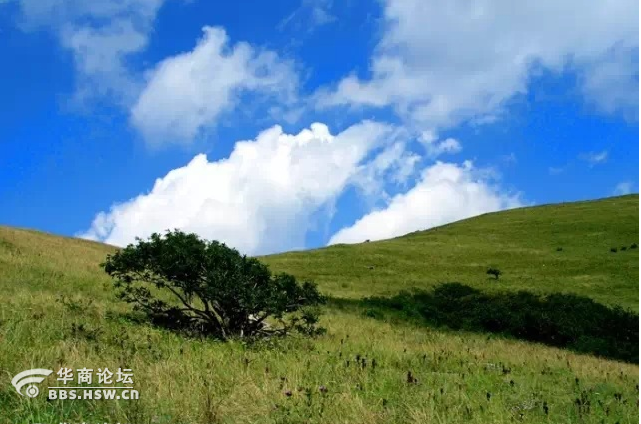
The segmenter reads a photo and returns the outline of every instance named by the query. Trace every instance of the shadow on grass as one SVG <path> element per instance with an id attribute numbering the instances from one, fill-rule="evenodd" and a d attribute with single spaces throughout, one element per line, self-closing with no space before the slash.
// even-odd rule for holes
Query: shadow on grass
<path id="1" fill-rule="evenodd" d="M 400 319 L 417 323 L 456 330 L 491 333 L 544 344 L 631 363 L 639 363 L 639 319 L 637 313 L 617 307 L 610 307 L 596 302 L 589 298 L 572 294 L 557 294 L 539 295 L 525 291 L 496 293 L 486 293 L 459 283 L 445 283 L 429 291 L 401 292 L 392 298 L 374 297 L 358 300 L 332 298 L 330 304 L 343 309 L 359 309 L 365 315 L 373 318 L 389 320 Z"/>

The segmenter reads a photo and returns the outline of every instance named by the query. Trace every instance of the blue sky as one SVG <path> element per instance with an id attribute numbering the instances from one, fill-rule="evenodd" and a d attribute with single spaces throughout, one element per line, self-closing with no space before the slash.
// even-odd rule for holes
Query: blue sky
<path id="1" fill-rule="evenodd" d="M 526 205 L 597 198 L 639 191 L 638 2 L 627 0 L 592 5 L 584 2 L 544 0 L 516 8 L 511 1 L 361 0 L 292 0 L 273 2 L 208 2 L 201 0 L 5 0 L 0 3 L 0 46 L 5 58 L 0 69 L 0 203 L 0 224 L 31 228 L 123 245 L 167 228 L 179 228 L 228 243 L 249 254 L 265 253 L 387 238 L 487 212 Z"/>

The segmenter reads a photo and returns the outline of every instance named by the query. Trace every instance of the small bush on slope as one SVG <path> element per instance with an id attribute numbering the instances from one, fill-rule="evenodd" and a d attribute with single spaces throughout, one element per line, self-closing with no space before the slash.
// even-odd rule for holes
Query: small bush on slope
<path id="1" fill-rule="evenodd" d="M 485 274 L 493 276 L 496 280 L 498 280 L 500 275 L 501 275 L 501 271 L 500 270 L 496 268 L 490 267 Z"/>

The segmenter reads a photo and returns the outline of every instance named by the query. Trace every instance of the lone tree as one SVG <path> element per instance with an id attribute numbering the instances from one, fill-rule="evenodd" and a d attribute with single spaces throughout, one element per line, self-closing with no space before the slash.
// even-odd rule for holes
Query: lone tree
<path id="1" fill-rule="evenodd" d="M 500 275 L 501 275 L 501 271 L 499 269 L 492 267 L 490 267 L 485 274 L 493 276 L 496 280 L 498 280 Z"/>
<path id="2" fill-rule="evenodd" d="M 234 337 L 246 337 L 285 334 L 293 329 L 311 335 L 320 334 L 324 329 L 317 328 L 318 314 L 314 306 L 324 303 L 325 299 L 319 292 L 315 283 L 305 280 L 301 285 L 292 275 L 284 274 L 272 275 L 268 267 L 254 258 L 248 257 L 220 242 L 202 240 L 196 235 L 174 230 L 162 235 L 155 233 L 146 241 L 136 238 L 137 244 L 132 244 L 108 256 L 101 266 L 113 279 L 119 298 L 134 305 L 134 309 L 144 312 L 154 323 L 172 328 L 215 337 L 223 340 Z M 271 321 L 270 325 L 265 324 L 267 319 Z"/>

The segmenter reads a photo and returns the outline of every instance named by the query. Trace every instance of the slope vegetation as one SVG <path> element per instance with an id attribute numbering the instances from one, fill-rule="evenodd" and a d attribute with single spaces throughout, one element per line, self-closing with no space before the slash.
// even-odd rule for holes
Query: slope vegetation
<path id="1" fill-rule="evenodd" d="M 459 331 L 374 314 L 358 305 L 359 298 L 374 295 L 388 296 L 413 287 L 428 289 L 441 282 L 460 282 L 488 292 L 518 290 L 576 293 L 610 305 L 619 305 L 638 311 L 638 249 L 630 247 L 638 241 L 638 195 L 596 201 L 529 208 L 491 214 L 391 240 L 263 257 L 273 269 L 317 280 L 322 290 L 334 298 L 322 320 L 329 333 L 317 339 L 294 338 L 257 345 L 185 338 L 137 319 L 114 295 L 111 282 L 97 265 L 115 248 L 97 243 L 0 226 L 0 423 L 31 422 L 211 423 L 389 423 L 638 422 L 638 366 L 487 333 Z M 140 400 L 47 400 L 45 387 L 37 398 L 20 397 L 11 386 L 11 378 L 23 369 L 42 368 L 58 371 L 62 367 L 116 370 L 120 367 L 132 369 Z M 504 272 L 498 280 L 489 279 L 485 272 L 490 265 Z M 58 386 L 54 373 L 41 386 Z"/>
<path id="2" fill-rule="evenodd" d="M 262 258 L 273 268 L 317 281 L 325 291 L 339 297 L 357 298 L 373 295 L 392 295 L 402 289 L 431 287 L 441 282 L 459 282 L 483 289 L 532 290 L 542 292 L 569 292 L 587 296 L 606 304 L 619 305 L 638 311 L 639 255 L 637 245 L 639 241 L 639 195 L 630 195 L 599 200 L 524 208 L 488 214 L 425 231 L 420 231 L 389 240 L 351 245 L 338 245 L 316 250 L 286 253 Z M 498 282 L 486 274 L 488 267 L 497 267 L 502 273 Z"/>

